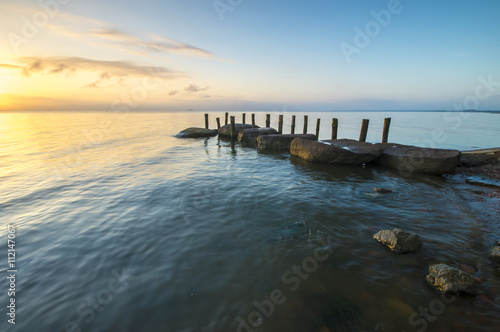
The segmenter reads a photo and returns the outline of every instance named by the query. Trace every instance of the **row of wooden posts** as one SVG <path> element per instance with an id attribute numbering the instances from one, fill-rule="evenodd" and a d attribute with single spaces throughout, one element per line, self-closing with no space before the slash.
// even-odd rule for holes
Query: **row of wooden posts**
<path id="1" fill-rule="evenodd" d="M 369 123 L 369 119 L 363 119 L 362 122 L 359 141 L 364 142 L 366 141 Z M 388 138 L 391 118 L 385 118 L 383 130 L 382 143 L 388 143 Z M 235 132 L 235 116 L 230 116 L 226 111 L 225 116 L 225 125 L 227 125 L 230 119 L 231 132 Z M 332 139 L 337 139 L 338 129 L 338 118 L 332 118 Z M 279 135 L 283 133 L 283 115 L 279 115 L 278 126 Z M 292 115 L 291 128 L 291 134 L 295 134 L 296 115 Z M 307 134 L 308 124 L 308 116 L 304 115 L 304 121 L 303 134 Z M 316 137 L 319 138 L 320 124 L 321 119 L 318 117 L 316 124 Z M 271 118 L 271 114 L 266 114 L 266 127 L 270 127 Z M 209 130 L 209 114 L 205 114 L 205 128 Z M 242 113 L 242 123 L 246 124 L 246 113 Z M 220 119 L 218 116 L 216 119 L 218 130 L 221 126 Z M 255 114 L 251 114 L 252 125 L 255 125 Z"/>

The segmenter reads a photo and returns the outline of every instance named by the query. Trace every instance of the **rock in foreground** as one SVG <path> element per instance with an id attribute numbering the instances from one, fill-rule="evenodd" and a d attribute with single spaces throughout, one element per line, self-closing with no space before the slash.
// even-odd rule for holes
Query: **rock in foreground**
<path id="1" fill-rule="evenodd" d="M 248 124 L 235 124 L 235 132 L 232 137 L 233 139 L 237 139 L 238 137 L 239 132 L 242 130 L 254 128 L 258 128 L 260 127 L 254 125 Z M 229 124 L 222 126 L 218 131 L 219 135 L 223 137 L 230 138 L 231 138 L 230 124 Z"/>
<path id="2" fill-rule="evenodd" d="M 422 173 L 441 175 L 453 171 L 458 165 L 461 155 L 460 151 L 456 150 L 452 150 L 425 148 L 391 143 L 379 143 L 377 144 L 383 151 L 383 155 L 376 161 L 380 165 L 396 169 L 405 174 Z"/>
<path id="3" fill-rule="evenodd" d="M 429 273 L 426 277 L 427 282 L 433 287 L 438 290 L 445 293 L 456 294 L 464 293 L 470 295 L 476 295 L 477 291 L 474 279 L 471 275 L 461 270 L 449 266 L 445 264 L 436 264 L 429 267 Z"/>
<path id="4" fill-rule="evenodd" d="M 180 132 L 174 137 L 179 138 L 194 138 L 211 137 L 216 136 L 218 132 L 217 130 L 206 129 L 204 128 L 190 127 Z"/>
<path id="5" fill-rule="evenodd" d="M 264 127 L 266 128 L 253 128 L 249 129 L 241 130 L 238 135 L 238 141 L 243 145 L 253 147 L 257 147 L 257 138 L 261 136 L 268 135 L 278 134 L 278 131 L 274 129 L 269 127 Z"/>
<path id="6" fill-rule="evenodd" d="M 496 246 L 498 247 L 494 247 L 489 256 L 490 258 L 491 259 L 499 263 L 500 263 L 500 246 Z M 499 244 L 498 242 L 497 244 Z"/>
<path id="7" fill-rule="evenodd" d="M 370 162 L 376 159 L 382 154 L 382 150 L 378 146 L 368 143 L 345 139 L 318 141 L 305 140 L 301 138 L 295 138 L 292 142 L 290 148 L 290 153 L 308 161 L 342 165 L 362 165 Z"/>
<path id="8" fill-rule="evenodd" d="M 259 151 L 290 151 L 290 146 L 292 142 L 295 138 L 299 137 L 303 139 L 317 141 L 316 135 L 312 134 L 285 134 L 281 135 L 271 135 L 261 136 L 257 138 L 258 147 Z"/>
<path id="9" fill-rule="evenodd" d="M 417 251 L 421 249 L 423 243 L 421 239 L 417 234 L 413 233 L 409 233 L 404 231 L 400 229 L 396 229 L 392 230 L 383 230 L 373 235 L 373 238 L 389 247 L 392 251 L 399 254 Z"/>

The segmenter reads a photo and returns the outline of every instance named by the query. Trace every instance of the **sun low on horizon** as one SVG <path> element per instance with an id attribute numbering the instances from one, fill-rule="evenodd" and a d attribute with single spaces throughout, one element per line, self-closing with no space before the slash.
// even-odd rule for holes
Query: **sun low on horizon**
<path id="1" fill-rule="evenodd" d="M 8 0 L 0 3 L 0 11 L 8 14 L 0 23 L 0 110 L 112 110 L 124 104 L 135 110 L 264 110 L 281 107 L 306 111 L 325 110 L 423 110 L 448 109 L 474 95 L 479 85 L 490 82 L 489 95 L 476 103 L 463 105 L 464 109 L 471 108 L 489 110 L 500 109 L 500 70 L 497 60 L 500 56 L 500 45 L 496 42 L 500 24 L 496 18 L 500 5 L 497 1 L 438 3 L 430 1 L 321 1 L 313 4 L 300 1 L 280 1 L 270 4 L 263 1 L 181 1 L 155 2 L 109 1 L 105 2 L 66 0 L 16 1 Z"/>

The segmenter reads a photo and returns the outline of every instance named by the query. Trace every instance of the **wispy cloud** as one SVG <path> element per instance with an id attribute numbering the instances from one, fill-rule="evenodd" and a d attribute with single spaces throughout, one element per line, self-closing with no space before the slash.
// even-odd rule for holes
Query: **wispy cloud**
<path id="1" fill-rule="evenodd" d="M 184 91 L 186 91 L 188 93 L 196 93 L 200 91 L 203 91 L 209 89 L 209 87 L 201 88 L 194 84 L 191 84 L 185 88 Z"/>
<path id="2" fill-rule="evenodd" d="M 0 68 L 7 69 L 22 70 L 23 68 L 23 67 L 15 65 L 7 64 L 1 64 L 0 62 Z"/>
<path id="3" fill-rule="evenodd" d="M 25 57 L 18 59 L 19 65 L 7 64 L 0 64 L 1 68 L 18 69 L 25 77 L 29 77 L 35 74 L 42 75 L 64 75 L 69 76 L 80 71 L 94 72 L 98 74 L 98 79 L 95 81 L 85 86 L 95 88 L 100 87 L 103 82 L 114 80 L 114 85 L 126 85 L 126 78 L 143 77 L 151 77 L 157 79 L 165 80 L 186 77 L 185 72 L 174 71 L 164 67 L 143 66 L 123 61 L 111 61 L 97 60 L 79 57 Z"/>
<path id="4" fill-rule="evenodd" d="M 106 39 L 108 43 L 110 42 L 114 45 L 126 50 L 136 53 L 150 54 L 161 53 L 167 53 L 178 54 L 193 57 L 198 57 L 214 59 L 217 58 L 212 52 L 178 41 L 159 35 L 151 35 L 149 40 L 140 38 L 134 35 L 116 29 L 109 28 L 105 29 L 95 29 L 91 34 L 96 37 Z"/>

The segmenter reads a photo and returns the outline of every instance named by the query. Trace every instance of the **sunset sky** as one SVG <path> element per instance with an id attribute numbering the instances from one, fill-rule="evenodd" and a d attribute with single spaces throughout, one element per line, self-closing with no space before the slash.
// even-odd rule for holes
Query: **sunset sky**
<path id="1" fill-rule="evenodd" d="M 3 0 L 0 4 L 0 110 L 143 110 L 252 111 L 280 109 L 307 111 L 342 110 L 449 110 L 457 104 L 485 110 L 500 110 L 500 1 L 442 0 L 361 1 L 333 0 L 291 1 L 237 0 L 147 0 L 143 1 L 117 0 L 100 1 L 90 0 Z"/>

